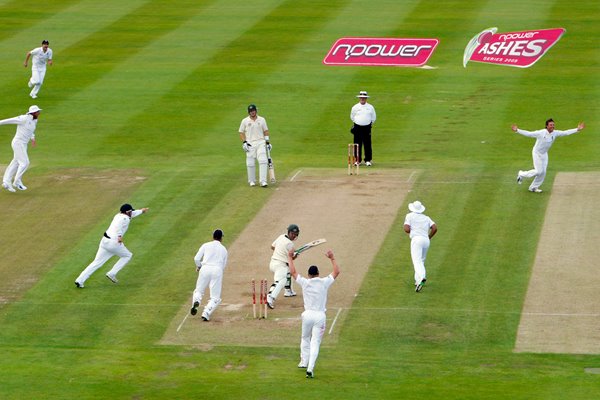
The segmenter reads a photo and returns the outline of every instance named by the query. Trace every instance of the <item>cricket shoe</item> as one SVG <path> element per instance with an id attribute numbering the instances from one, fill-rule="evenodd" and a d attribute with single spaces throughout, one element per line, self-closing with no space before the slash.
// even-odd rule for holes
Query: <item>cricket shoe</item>
<path id="1" fill-rule="evenodd" d="M 297 295 L 298 294 L 294 291 L 290 289 L 286 289 L 285 292 L 284 297 L 293 297 Z"/>
<path id="2" fill-rule="evenodd" d="M 84 285 L 83 284 L 76 281 L 73 283 L 75 284 L 77 288 L 84 288 Z"/>
<path id="3" fill-rule="evenodd" d="M 523 179 L 521 175 L 522 171 L 519 171 L 518 175 L 516 180 L 518 184 L 522 184 Z"/>
<path id="4" fill-rule="evenodd" d="M 210 319 L 208 315 L 208 313 L 207 315 L 204 311 L 202 314 L 202 320 L 208 322 Z"/>
<path id="5" fill-rule="evenodd" d="M 530 188 L 529 191 L 535 193 L 542 193 L 542 190 L 538 188 Z"/>
<path id="6" fill-rule="evenodd" d="M 27 190 L 27 187 L 21 183 L 15 183 L 13 186 L 17 189 L 23 191 Z"/>
<path id="7" fill-rule="evenodd" d="M 16 191 L 13 186 L 9 183 L 4 183 L 3 182 L 2 187 L 5 189 L 11 192 L 16 192 Z"/>
<path id="8" fill-rule="evenodd" d="M 312 379 L 313 378 L 314 378 L 313 372 L 311 371 L 307 371 L 306 374 L 306 378 Z"/>
<path id="9" fill-rule="evenodd" d="M 274 309 L 274 305 L 275 299 L 269 295 L 267 297 L 267 305 L 270 309 Z"/>
<path id="10" fill-rule="evenodd" d="M 190 314 L 192 315 L 196 315 L 197 313 L 197 309 L 199 306 L 199 302 L 197 301 L 196 300 L 193 304 L 192 308 L 190 310 Z"/>
<path id="11" fill-rule="evenodd" d="M 112 282 L 116 284 L 118 283 L 118 281 L 114 275 L 111 275 L 107 273 L 105 276 Z"/>
<path id="12" fill-rule="evenodd" d="M 266 181 L 261 181 L 260 184 L 261 187 L 267 187 L 268 185 Z"/>
<path id="13" fill-rule="evenodd" d="M 36 99 L 37 97 L 38 96 L 34 94 L 30 94 L 30 96 L 32 99 Z"/>
<path id="14" fill-rule="evenodd" d="M 33 87 L 33 84 L 30 79 L 28 82 L 28 87 L 31 88 Z"/>
<path id="15" fill-rule="evenodd" d="M 298 368 L 305 369 L 307 368 L 307 364 L 306 366 L 303 362 L 301 362 L 298 364 Z"/>
<path id="16" fill-rule="evenodd" d="M 252 187 L 256 186 L 256 183 L 254 181 L 250 181 L 252 182 L 249 182 L 249 186 Z"/>
<path id="17" fill-rule="evenodd" d="M 371 161 L 367 161 L 366 164 L 367 168 L 368 167 L 372 166 L 372 162 Z"/>

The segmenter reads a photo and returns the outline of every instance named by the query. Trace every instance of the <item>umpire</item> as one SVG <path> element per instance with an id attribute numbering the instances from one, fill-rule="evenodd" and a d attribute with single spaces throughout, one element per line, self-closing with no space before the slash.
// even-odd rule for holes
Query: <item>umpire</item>
<path id="1" fill-rule="evenodd" d="M 367 91 L 360 91 L 358 97 L 360 102 L 352 107 L 350 117 L 354 124 L 350 132 L 354 135 L 354 143 L 359 145 L 358 154 L 358 163 L 362 161 L 362 149 L 364 145 L 364 160 L 367 166 L 372 166 L 372 154 L 371 133 L 372 125 L 376 120 L 376 113 L 374 107 L 367 102 L 368 96 Z"/>

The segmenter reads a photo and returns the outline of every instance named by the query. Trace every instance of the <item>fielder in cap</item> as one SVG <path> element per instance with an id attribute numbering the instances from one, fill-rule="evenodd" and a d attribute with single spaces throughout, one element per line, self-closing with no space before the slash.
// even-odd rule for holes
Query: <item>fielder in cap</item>
<path id="1" fill-rule="evenodd" d="M 109 227 L 104 233 L 102 238 L 95 258 L 81 273 L 75 280 L 75 285 L 79 288 L 83 288 L 85 282 L 94 272 L 105 264 L 111 257 L 115 255 L 119 257 L 118 261 L 106 275 L 107 278 L 114 283 L 118 283 L 116 276 L 119 271 L 131 260 L 132 254 L 126 247 L 123 242 L 123 238 L 128 229 L 131 219 L 147 212 L 149 208 L 143 208 L 137 211 L 128 203 L 121 205 L 119 213 L 115 215 Z"/>
<path id="2" fill-rule="evenodd" d="M 16 189 L 21 190 L 26 190 L 27 188 L 22 181 L 22 177 L 30 164 L 27 150 L 29 141 L 31 141 L 32 147 L 36 147 L 35 132 L 41 110 L 37 105 L 32 105 L 26 114 L 12 118 L 0 120 L 0 125 L 13 124 L 17 125 L 16 133 L 11 144 L 14 155 L 12 160 L 5 170 L 2 187 L 11 192 L 16 192 Z"/>
<path id="3" fill-rule="evenodd" d="M 328 250 L 325 255 L 330 259 L 333 269 L 332 273 L 324 278 L 320 278 L 319 270 L 317 266 L 310 266 L 308 270 L 308 278 L 305 278 L 298 273 L 294 264 L 294 251 L 288 252 L 288 261 L 291 275 L 302 288 L 303 295 L 304 311 L 302 314 L 302 329 L 300 359 L 299 368 L 306 368 L 306 378 L 314 378 L 314 369 L 319 352 L 322 339 L 326 326 L 326 310 L 328 290 L 340 273 L 340 268 L 336 261 L 332 250 Z"/>
<path id="4" fill-rule="evenodd" d="M 270 287 L 267 299 L 267 304 L 269 308 L 274 309 L 274 304 L 284 286 L 285 288 L 285 297 L 297 296 L 292 287 L 290 270 L 288 264 L 288 252 L 291 250 L 295 251 L 293 243 L 299 236 L 300 231 L 298 225 L 294 224 L 290 224 L 287 229 L 287 233 L 277 237 L 271 246 L 273 253 L 270 261 L 269 268 L 274 275 L 274 282 Z"/>
<path id="5" fill-rule="evenodd" d="M 210 293 L 210 298 L 205 307 L 201 315 L 203 321 L 209 321 L 212 315 L 222 300 L 221 297 L 223 274 L 228 258 L 228 253 L 222 242 L 224 234 L 222 230 L 218 229 L 213 232 L 213 241 L 205 243 L 200 247 L 194 259 L 198 275 L 196 287 L 193 293 L 192 302 L 191 315 L 197 315 L 197 310 L 201 303 L 204 292 L 208 286 Z"/>
<path id="6" fill-rule="evenodd" d="M 437 225 L 427 215 L 423 214 L 425 207 L 419 200 L 409 204 L 408 207 L 411 212 L 406 215 L 404 225 L 404 230 L 409 236 L 411 240 L 411 256 L 414 268 L 415 291 L 420 292 L 426 281 L 426 275 L 425 262 L 428 250 L 430 246 L 430 240 L 437 232 Z"/>
<path id="7" fill-rule="evenodd" d="M 52 57 L 53 53 L 49 46 L 49 40 L 43 40 L 41 47 L 36 48 L 27 53 L 24 63 L 24 67 L 28 67 L 28 62 L 31 56 L 32 58 L 32 72 L 31 77 L 28 83 L 29 88 L 31 88 L 30 97 L 35 99 L 44 81 L 46 70 L 46 65 L 52 65 L 53 63 Z"/>
<path id="8" fill-rule="evenodd" d="M 240 122 L 239 135 L 242 142 L 242 147 L 246 155 L 246 161 L 248 182 L 250 186 L 256 186 L 256 161 L 258 161 L 259 169 L 259 181 L 261 187 L 267 187 L 268 159 L 266 151 L 267 146 L 270 152 L 272 147 L 270 143 L 270 139 L 268 127 L 265 119 L 257 114 L 257 108 L 255 104 L 250 104 L 247 109 L 249 115 Z"/>

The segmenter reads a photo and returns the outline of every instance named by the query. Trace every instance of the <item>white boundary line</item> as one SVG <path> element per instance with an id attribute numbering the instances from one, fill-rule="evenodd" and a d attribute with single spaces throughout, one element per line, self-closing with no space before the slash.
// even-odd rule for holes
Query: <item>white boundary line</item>
<path id="1" fill-rule="evenodd" d="M 294 179 L 303 171 L 301 170 L 300 170 L 290 178 L 290 181 L 294 181 Z"/>
<path id="2" fill-rule="evenodd" d="M 329 331 L 328 334 L 331 335 L 334 327 L 341 312 L 342 312 L 343 308 L 339 308 L 337 313 L 332 323 Z"/>

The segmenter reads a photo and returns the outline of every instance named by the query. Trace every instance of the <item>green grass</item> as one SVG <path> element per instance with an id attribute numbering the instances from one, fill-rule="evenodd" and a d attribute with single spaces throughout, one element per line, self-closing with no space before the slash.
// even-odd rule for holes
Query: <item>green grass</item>
<path id="1" fill-rule="evenodd" d="M 43 6 L 29 1 L 0 1 L 0 119 L 22 114 L 31 103 L 26 84 L 30 71 L 22 67 L 25 53 L 47 37 L 55 56 L 36 104 L 43 108 L 38 130 L 38 148 L 29 150 L 33 165 L 24 180 L 32 190 L 14 196 L 0 192 L 2 251 L 19 252 L 22 241 L 41 244 L 35 253 L 48 255 L 43 268 L 2 257 L 3 281 L 22 276 L 24 267 L 37 278 L 0 308 L 0 398 L 5 399 L 44 398 L 60 399 L 275 398 L 584 399 L 599 397 L 600 377 L 584 373 L 585 367 L 600 367 L 600 355 L 517 354 L 512 351 L 548 196 L 533 196 L 513 183 L 517 169 L 529 168 L 532 140 L 512 133 L 510 123 L 537 130 L 551 116 L 563 130 L 585 120 L 588 128 L 578 135 L 560 139 L 551 151 L 547 190 L 557 171 L 598 171 L 600 146 L 595 130 L 599 123 L 599 5 L 591 1 L 338 1 L 103 1 L 55 1 Z M 374 132 L 374 167 L 422 169 L 408 200 L 421 199 L 440 229 L 428 257 L 430 281 L 421 296 L 411 292 L 412 270 L 401 210 L 348 315 L 336 347 L 323 345 L 314 380 L 307 382 L 296 368 L 297 351 L 286 348 L 218 347 L 211 349 L 157 345 L 173 316 L 188 299 L 195 280 L 189 269 L 198 246 L 217 225 L 225 230 L 231 244 L 272 192 L 246 189 L 244 160 L 237 132 L 247 104 L 255 102 L 269 123 L 279 177 L 305 166 L 344 167 L 344 146 L 350 139 L 349 111 L 359 90 L 368 90 L 379 117 Z M 333 42 L 342 36 L 435 37 L 441 41 L 429 64 L 438 69 L 331 67 L 320 63 Z M 471 36 L 492 25 L 503 31 L 564 27 L 567 34 L 534 66 L 525 70 L 474 63 L 462 68 L 462 50 Z M 74 291 L 72 281 L 95 254 L 98 237 L 116 209 L 125 200 L 152 210 L 133 222 L 127 239 L 135 258 L 121 274 L 127 286 L 107 286 L 100 271 L 89 280 L 90 290 Z M 128 181 L 127 189 L 69 187 L 62 207 L 53 176 L 80 172 Z M 0 162 L 8 163 L 13 127 L 0 127 Z M 44 215 L 44 224 L 36 224 L 31 214 Z M 75 203 L 78 211 L 71 216 L 64 209 Z M 244 266 L 229 266 L 231 275 Z M 38 197 L 53 196 L 49 205 Z"/>

